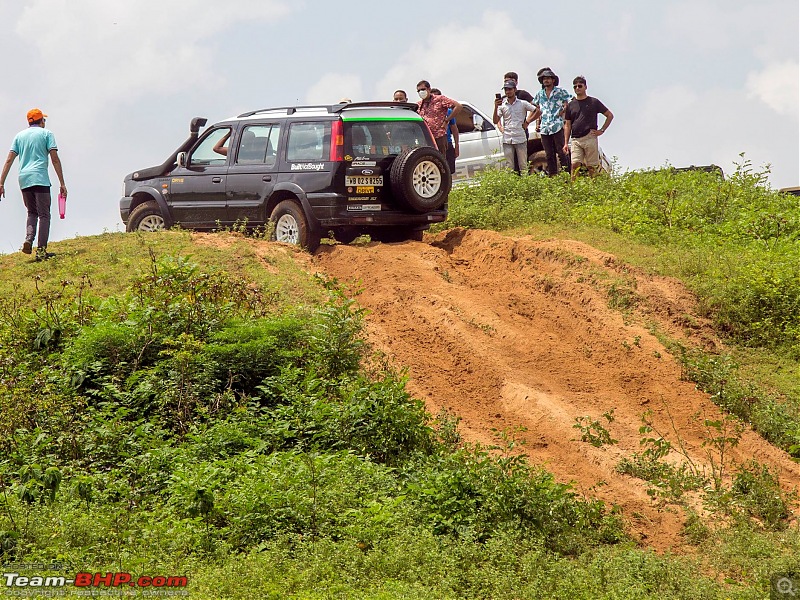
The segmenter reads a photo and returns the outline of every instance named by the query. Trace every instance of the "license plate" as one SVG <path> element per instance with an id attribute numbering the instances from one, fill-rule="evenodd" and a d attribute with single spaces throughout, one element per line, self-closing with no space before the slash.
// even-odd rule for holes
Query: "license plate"
<path id="1" fill-rule="evenodd" d="M 383 186 L 383 176 L 345 176 L 345 186 Z"/>
<path id="2" fill-rule="evenodd" d="M 356 193 L 359 194 L 374 194 L 375 190 L 374 186 L 357 186 L 356 189 Z"/>

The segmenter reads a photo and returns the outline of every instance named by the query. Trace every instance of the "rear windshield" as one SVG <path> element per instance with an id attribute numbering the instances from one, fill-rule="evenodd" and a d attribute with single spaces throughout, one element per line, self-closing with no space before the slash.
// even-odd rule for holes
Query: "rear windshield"
<path id="1" fill-rule="evenodd" d="M 396 155 L 410 148 L 431 145 L 427 138 L 424 122 L 420 120 L 389 120 L 385 121 L 345 121 L 345 153 L 357 156 L 367 156 L 382 157 Z"/>

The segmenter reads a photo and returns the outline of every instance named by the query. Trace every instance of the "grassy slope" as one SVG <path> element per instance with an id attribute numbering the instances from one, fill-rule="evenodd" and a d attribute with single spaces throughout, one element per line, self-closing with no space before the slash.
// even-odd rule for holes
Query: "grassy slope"
<path id="1" fill-rule="evenodd" d="M 496 465 L 482 454 L 452 455 L 451 440 L 445 433 L 425 443 L 443 444 L 437 452 L 426 450 L 422 455 L 437 457 L 434 465 L 418 457 L 390 465 L 360 452 L 355 441 L 343 455 L 319 442 L 330 420 L 355 440 L 357 426 L 340 419 L 343 408 L 355 410 L 364 399 L 350 387 L 346 399 L 331 391 L 336 413 L 322 401 L 312 405 L 324 412 L 315 416 L 306 402 L 277 404 L 282 411 L 294 410 L 288 422 L 318 423 L 313 433 L 294 434 L 299 444 L 264 451 L 263 444 L 274 444 L 281 419 L 233 402 L 233 412 L 203 412 L 188 435 L 158 432 L 169 425 L 172 413 L 154 412 L 146 422 L 115 414 L 114 403 L 133 401 L 119 379 L 111 378 L 115 395 L 55 392 L 53 380 L 48 384 L 48 401 L 65 403 L 89 418 L 71 422 L 81 430 L 61 434 L 84 445 L 73 462 L 63 458 L 64 439 L 54 439 L 64 421 L 42 419 L 44 436 L 4 430 L 3 495 L 0 499 L 0 538 L 16 529 L 22 536 L 6 536 L 4 560 L 45 560 L 59 557 L 84 570 L 126 570 L 141 574 L 189 574 L 194 598 L 478 598 L 763 598 L 769 576 L 783 569 L 796 569 L 800 539 L 795 526 L 768 531 L 739 512 L 726 512 L 688 531 L 699 543 L 698 557 L 660 557 L 625 543 L 609 543 L 578 529 L 547 540 L 539 526 L 520 536 L 521 521 L 501 520 L 495 502 L 535 502 L 536 496 L 491 494 L 500 481 L 511 487 L 536 475 L 515 462 Z M 78 299 L 99 308 L 101 298 L 119 297 L 153 268 L 152 256 L 188 256 L 206 272 L 224 271 L 258 286 L 274 315 L 297 310 L 310 319 L 329 295 L 281 249 L 259 256 L 251 243 L 226 236 L 223 244 L 194 244 L 192 234 L 182 232 L 153 235 L 108 234 L 53 244 L 58 259 L 39 265 L 18 254 L 1 258 L 0 294 L 5 300 L 3 328 L 28 332 L 8 315 L 25 314 L 25 307 L 74 306 Z M 539 226 L 534 219 L 515 225 L 540 235 L 569 233 L 641 265 L 669 274 L 676 261 L 652 244 L 600 227 L 571 227 L 552 222 Z M 57 457 L 64 479 L 56 502 L 25 502 L 20 495 L 23 463 L 47 465 Z M 16 388 L 26 384 L 14 368 L 51 365 L 48 376 L 58 381 L 58 352 L 23 351 L 43 361 L 29 365 L 7 350 L 2 382 L 3 424 L 15 420 L 8 415 Z M 795 369 L 792 357 L 765 349 L 741 351 L 754 378 L 773 360 Z M 294 525 L 271 530 L 272 522 L 232 522 L 245 514 L 236 508 L 269 497 L 260 510 L 277 522 L 290 517 Z M 136 464 L 146 466 L 145 478 L 166 477 L 161 488 L 131 483 Z M 420 408 L 401 399 L 402 412 L 387 418 L 392 427 Z M 191 365 L 191 357 L 174 355 L 158 376 L 170 377 L 177 364 Z M 471 502 L 477 497 L 483 500 L 444 514 L 440 505 L 456 497 Z M 331 504 L 325 509 L 291 515 L 290 507 L 317 507 L 316 494 Z M 797 380 L 771 378 L 770 385 L 790 395 Z M 214 509 L 203 511 L 204 484 L 216 492 Z M 194 339 L 176 350 L 202 352 L 211 344 Z M 94 494 L 81 492 L 82 476 L 94 482 Z M 544 482 L 541 487 L 561 502 L 566 499 Z M 721 520 L 729 524 L 715 533 L 705 528 Z M 586 543 L 567 542 L 574 533 L 588 537 Z M 411 480 L 426 483 L 397 492 Z M 378 377 L 394 381 L 393 376 L 377 370 Z M 600 522 L 584 516 L 591 528 Z M 374 418 L 376 404 L 364 414 Z M 454 517 L 462 524 L 449 530 Z M 289 493 L 292 503 L 278 502 Z M 406 432 L 421 431 L 406 423 Z M 407 479 L 395 479 L 398 468 Z"/>
<path id="2" fill-rule="evenodd" d="M 141 234 L 110 233 L 58 242 L 51 249 L 58 254 L 57 260 L 37 264 L 28 256 L 18 253 L 0 257 L 0 263 L 6 275 L 0 281 L 0 297 L 22 296 L 27 304 L 35 305 L 37 288 L 42 291 L 60 290 L 63 282 L 69 282 L 71 288 L 78 287 L 85 276 L 90 284 L 92 295 L 102 297 L 119 295 L 126 291 L 135 277 L 148 269 L 151 251 L 157 256 L 169 255 L 186 256 L 198 263 L 244 277 L 265 288 L 279 293 L 289 304 L 319 301 L 321 297 L 318 287 L 312 283 L 292 258 L 294 251 L 288 248 L 283 251 L 271 252 L 266 261 L 280 271 L 280 278 L 274 277 L 258 259 L 253 246 L 234 236 L 227 236 L 224 244 L 197 244 L 198 234 L 178 230 L 166 236 L 149 236 Z"/>

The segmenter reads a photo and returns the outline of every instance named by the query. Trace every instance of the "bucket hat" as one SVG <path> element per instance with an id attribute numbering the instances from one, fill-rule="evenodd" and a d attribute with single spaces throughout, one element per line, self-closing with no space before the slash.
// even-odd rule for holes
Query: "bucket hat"
<path id="1" fill-rule="evenodd" d="M 552 77 L 555 81 L 554 85 L 557 86 L 559 85 L 559 79 L 557 75 L 548 67 L 543 67 L 545 68 L 540 69 L 537 75 L 538 80 L 541 85 L 544 78 L 547 77 Z"/>

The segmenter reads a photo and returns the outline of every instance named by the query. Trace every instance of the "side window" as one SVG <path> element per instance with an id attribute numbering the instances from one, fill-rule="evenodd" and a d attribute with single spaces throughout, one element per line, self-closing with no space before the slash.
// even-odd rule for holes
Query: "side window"
<path id="1" fill-rule="evenodd" d="M 189 164 L 193 166 L 207 166 L 211 165 L 220 166 L 226 164 L 231 130 L 230 128 L 220 128 L 212 131 L 198 144 L 192 152 L 189 158 Z"/>
<path id="2" fill-rule="evenodd" d="M 460 134 L 464 134 L 479 131 L 487 131 L 495 128 L 489 122 L 484 119 L 477 113 L 467 106 L 463 106 L 463 107 L 456 117 L 456 123 Z"/>
<path id="3" fill-rule="evenodd" d="M 323 161 L 328 159 L 330 151 L 330 122 L 315 122 L 311 123 L 295 123 L 291 124 L 288 137 L 287 156 L 287 161 Z"/>
<path id="4" fill-rule="evenodd" d="M 261 164 L 274 165 L 276 160 L 276 149 L 279 137 L 279 126 L 269 124 L 267 125 L 257 125 L 246 127 L 242 134 L 237 152 L 236 164 Z"/>

